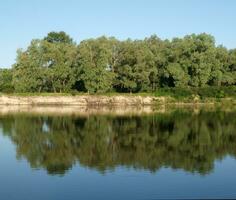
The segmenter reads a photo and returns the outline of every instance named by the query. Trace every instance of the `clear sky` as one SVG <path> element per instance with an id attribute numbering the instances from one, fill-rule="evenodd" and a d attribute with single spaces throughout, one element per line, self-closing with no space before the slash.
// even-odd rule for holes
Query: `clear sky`
<path id="1" fill-rule="evenodd" d="M 30 41 L 34 38 L 41 38 L 51 31 L 58 31 L 62 30 L 66 32 L 74 38 L 78 42 L 84 39 L 101 36 L 101 35 L 114 36 L 120 39 L 132 38 L 133 39 L 140 39 L 156 33 L 162 39 L 170 39 L 176 36 L 181 37 L 187 34 L 205 32 L 214 35 L 218 44 L 222 44 L 229 48 L 236 48 L 236 0 L 7 0 L 3 0 L 0 4 L 0 67 L 9 67 L 14 63 L 16 55 L 17 48 L 26 48 Z"/>

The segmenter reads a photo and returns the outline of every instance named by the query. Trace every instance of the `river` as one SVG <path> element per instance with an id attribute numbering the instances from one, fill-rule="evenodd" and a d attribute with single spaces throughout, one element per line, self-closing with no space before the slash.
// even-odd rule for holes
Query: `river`
<path id="1" fill-rule="evenodd" d="M 232 109 L 225 110 L 219 109 L 192 108 L 188 109 L 179 108 L 165 109 L 139 109 L 115 112 L 115 109 L 83 109 L 79 112 L 75 109 L 58 107 L 54 109 L 50 108 L 46 109 L 34 107 L 34 109 L 27 109 L 21 112 L 18 110 L 13 112 L 9 109 L 0 113 L 0 161 L 1 165 L 0 172 L 0 199 L 20 200 L 85 199 L 174 199 L 211 198 L 236 198 L 236 111 Z"/>

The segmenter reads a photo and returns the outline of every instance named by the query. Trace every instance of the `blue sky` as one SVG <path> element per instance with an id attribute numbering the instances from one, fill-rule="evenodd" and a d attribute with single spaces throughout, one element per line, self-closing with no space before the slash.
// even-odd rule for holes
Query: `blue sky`
<path id="1" fill-rule="evenodd" d="M 15 62 L 16 52 L 17 48 L 26 48 L 33 38 L 41 38 L 51 31 L 58 31 L 62 30 L 68 33 L 78 42 L 84 39 L 101 36 L 101 35 L 114 36 L 120 39 L 132 38 L 133 39 L 140 39 L 155 34 L 164 39 L 170 39 L 174 37 L 181 37 L 187 34 L 205 32 L 214 35 L 218 44 L 222 44 L 229 48 L 236 48 L 236 28 L 235 24 L 236 16 L 236 0 L 6 0 L 1 2 L 0 7 L 0 67 L 9 67 Z"/>

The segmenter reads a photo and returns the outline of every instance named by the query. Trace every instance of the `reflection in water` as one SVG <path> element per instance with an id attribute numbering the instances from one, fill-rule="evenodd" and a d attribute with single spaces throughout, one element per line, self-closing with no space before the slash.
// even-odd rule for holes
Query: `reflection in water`
<path id="1" fill-rule="evenodd" d="M 83 166 L 94 168 L 102 173 L 106 170 L 120 166 L 131 167 L 135 169 L 145 169 L 154 172 L 163 167 L 179 168 L 189 172 L 196 172 L 202 174 L 210 173 L 213 169 L 215 160 L 224 158 L 227 155 L 236 156 L 236 112 L 214 112 L 200 111 L 198 114 L 186 111 L 180 111 L 179 110 L 166 114 L 158 114 L 123 116 L 101 115 L 79 116 L 56 116 L 21 114 L 10 114 L 0 117 L 0 125 L 4 134 L 8 136 L 16 146 L 18 158 L 26 158 L 30 164 L 32 168 L 43 168 L 47 170 L 49 174 L 64 174 L 78 162 Z"/>

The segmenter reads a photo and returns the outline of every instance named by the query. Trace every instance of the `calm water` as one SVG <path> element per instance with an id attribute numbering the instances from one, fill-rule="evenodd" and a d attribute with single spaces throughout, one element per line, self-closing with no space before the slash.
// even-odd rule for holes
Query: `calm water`
<path id="1" fill-rule="evenodd" d="M 22 200 L 73 199 L 137 199 L 180 198 L 236 198 L 236 111 L 207 111 L 201 110 L 197 112 L 182 110 L 176 110 L 171 112 L 140 115 L 133 114 L 120 116 L 104 114 L 100 115 L 62 115 L 32 114 L 28 113 L 22 114 L 5 114 L 0 116 L 0 199 Z"/>

